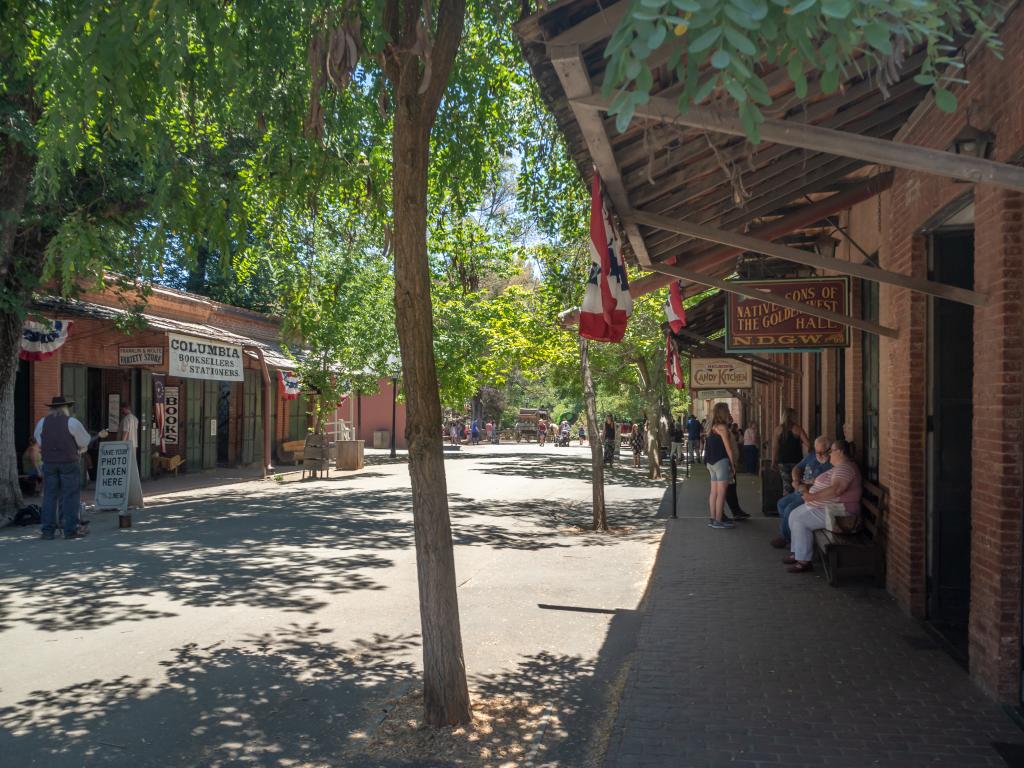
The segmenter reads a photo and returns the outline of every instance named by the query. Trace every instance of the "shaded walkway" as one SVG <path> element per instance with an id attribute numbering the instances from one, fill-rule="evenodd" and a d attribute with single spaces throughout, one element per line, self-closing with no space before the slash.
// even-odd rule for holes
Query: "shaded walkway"
<path id="1" fill-rule="evenodd" d="M 680 486 L 679 520 L 670 520 L 655 566 L 636 651 L 609 747 L 606 768 L 742 766 L 893 766 L 1022 766 L 1024 734 L 883 590 L 856 585 L 828 588 L 819 570 L 810 575 L 790 575 L 780 563 L 782 553 L 767 546 L 778 522 L 758 515 L 735 530 L 713 530 L 705 527 L 706 471 L 697 468 L 691 481 Z M 741 476 L 741 500 L 749 512 L 758 510 L 754 478 Z"/>

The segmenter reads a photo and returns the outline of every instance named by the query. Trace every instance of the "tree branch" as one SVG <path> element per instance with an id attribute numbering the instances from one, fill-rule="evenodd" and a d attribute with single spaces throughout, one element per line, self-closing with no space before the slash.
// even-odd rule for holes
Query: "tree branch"
<path id="1" fill-rule="evenodd" d="M 435 115 L 447 85 L 463 33 L 466 11 L 466 0 L 441 0 L 438 16 L 437 30 L 433 46 L 431 79 L 423 98 L 424 107 L 428 114 Z"/>

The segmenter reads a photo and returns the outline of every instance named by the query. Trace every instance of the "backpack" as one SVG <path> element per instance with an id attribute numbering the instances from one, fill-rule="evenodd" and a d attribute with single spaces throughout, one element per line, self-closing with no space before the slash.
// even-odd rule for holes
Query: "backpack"
<path id="1" fill-rule="evenodd" d="M 41 524 L 41 510 L 39 505 L 31 504 L 24 507 L 17 512 L 12 522 L 12 525 L 27 526 Z"/>

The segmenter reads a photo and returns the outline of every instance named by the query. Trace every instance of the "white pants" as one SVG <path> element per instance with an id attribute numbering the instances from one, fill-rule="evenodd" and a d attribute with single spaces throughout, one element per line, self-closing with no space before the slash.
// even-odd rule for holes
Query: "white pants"
<path id="1" fill-rule="evenodd" d="M 792 552 L 796 560 L 809 563 L 813 557 L 813 532 L 824 528 L 826 519 L 824 508 L 802 504 L 790 512 L 789 523 L 792 535 Z"/>
<path id="2" fill-rule="evenodd" d="M 673 442 L 671 445 L 671 455 L 676 457 L 678 462 L 679 461 L 684 459 L 683 442 Z"/>

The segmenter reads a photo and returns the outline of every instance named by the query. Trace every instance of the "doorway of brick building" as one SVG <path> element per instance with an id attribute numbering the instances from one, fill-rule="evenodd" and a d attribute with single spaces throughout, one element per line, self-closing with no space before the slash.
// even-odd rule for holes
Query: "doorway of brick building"
<path id="1" fill-rule="evenodd" d="M 973 307 L 933 297 L 929 301 L 928 370 L 927 601 L 928 622 L 947 640 L 954 655 L 965 663 L 968 655 L 968 621 L 970 612 L 973 379 Z M 929 250 L 929 278 L 945 284 L 973 289 L 974 277 L 974 227 L 961 225 L 942 228 L 932 235 Z"/>

